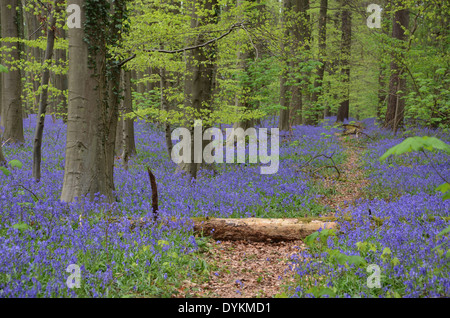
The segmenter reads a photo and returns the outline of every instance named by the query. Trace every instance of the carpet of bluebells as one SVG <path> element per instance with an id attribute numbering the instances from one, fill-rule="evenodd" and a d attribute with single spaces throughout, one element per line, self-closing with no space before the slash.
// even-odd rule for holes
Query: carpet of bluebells
<path id="1" fill-rule="evenodd" d="M 259 164 L 217 164 L 215 171 L 201 170 L 196 181 L 175 172 L 176 165 L 168 158 L 162 130 L 152 123 L 138 122 L 134 126 L 138 154 L 130 162 L 126 171 L 117 159 L 115 170 L 116 202 L 107 205 L 99 196 L 94 200 L 80 199 L 75 203 L 68 204 L 59 201 L 63 181 L 66 129 L 62 122 L 46 118 L 43 146 L 42 178 L 39 184 L 32 179 L 32 140 L 36 117 L 31 116 L 24 121 L 27 142 L 21 146 L 6 145 L 3 150 L 8 161 L 16 159 L 23 163 L 22 167 L 9 167 L 10 176 L 0 174 L 0 297 L 171 297 L 183 280 L 205 280 L 210 269 L 202 254 L 206 245 L 205 240 L 194 235 L 189 217 L 282 217 L 313 216 L 329 212 L 329 208 L 320 206 L 315 199 L 326 193 L 301 167 L 317 154 L 332 155 L 337 165 L 343 162 L 345 154 L 334 133 L 340 130 L 326 122 L 319 127 L 299 126 L 281 136 L 279 173 L 262 176 Z M 449 246 L 448 235 L 436 235 L 448 226 L 450 213 L 450 200 L 444 201 L 434 188 L 443 182 L 433 169 L 448 177 L 450 173 L 449 157 L 439 151 L 426 156 L 416 153 L 391 158 L 382 163 L 377 159 L 388 149 L 408 136 L 421 135 L 435 136 L 449 143 L 450 134 L 422 129 L 411 129 L 395 136 L 366 120 L 367 133 L 372 136 L 367 142 L 363 158 L 367 175 L 371 182 L 365 196 L 348 209 L 336 212 L 342 217 L 340 233 L 321 231 L 318 244 L 310 244 L 310 249 L 293 257 L 298 286 L 292 286 L 284 295 L 296 297 L 423 297 L 450 296 L 450 260 L 446 257 Z M 150 168 L 157 180 L 159 199 L 159 216 L 172 221 L 152 223 L 151 189 L 146 168 Z M 368 288 L 367 280 L 371 272 L 366 270 L 369 263 L 380 267 L 380 288 Z M 67 269 L 72 263 L 80 267 L 80 288 L 69 288 L 68 283 L 77 283 L 77 278 Z M 319 168 L 329 164 L 327 157 L 319 157 L 309 164 Z M 145 226 L 130 226 L 137 219 L 145 221 Z M 275 121 L 266 121 L 262 127 L 273 128 Z M 344 254 L 351 262 L 335 261 Z M 372 218 L 383 221 L 375 227 Z"/>
<path id="2" fill-rule="evenodd" d="M 335 162 L 340 163 L 345 158 L 334 134 L 338 130 L 329 126 L 317 127 L 301 126 L 281 137 L 279 172 L 271 175 L 261 175 L 259 164 L 218 164 L 215 171 L 201 170 L 195 182 L 184 175 L 174 173 L 176 167 L 167 154 L 163 131 L 152 123 L 138 122 L 134 126 L 138 154 L 130 162 L 126 171 L 117 159 L 115 170 L 116 203 L 106 204 L 99 195 L 94 201 L 81 198 L 75 203 L 67 204 L 59 200 L 64 173 L 66 128 L 62 121 L 46 118 L 42 152 L 42 178 L 38 184 L 32 178 L 32 141 L 36 117 L 31 116 L 24 121 L 26 140 L 23 146 L 5 145 L 3 150 L 8 161 L 16 159 L 23 163 L 23 167 L 9 167 L 11 175 L 0 175 L 0 297 L 132 297 L 136 296 L 169 297 L 173 295 L 180 283 L 185 280 L 203 279 L 209 271 L 208 263 L 200 256 L 206 245 L 204 238 L 193 236 L 192 224 L 187 219 L 192 216 L 217 217 L 287 217 L 319 215 L 327 210 L 315 202 L 321 190 L 310 182 L 310 177 L 297 168 L 317 154 L 333 155 Z M 150 168 L 156 178 L 159 197 L 159 216 L 172 221 L 161 223 L 152 223 L 151 189 L 146 168 Z M 325 157 L 319 157 L 312 163 L 318 167 L 328 164 Z M 79 281 L 77 271 L 67 270 L 70 264 L 79 265 Z M 137 219 L 144 220 L 145 226 L 130 226 Z M 70 285 L 79 283 L 79 288 L 69 288 Z M 263 125 L 269 129 L 272 123 L 268 122 Z"/>
<path id="3" fill-rule="evenodd" d="M 449 234 L 438 235 L 449 226 L 450 200 L 442 200 L 442 193 L 434 189 L 444 182 L 435 171 L 448 180 L 450 173 L 449 156 L 442 152 L 430 152 L 426 155 L 414 152 L 390 158 L 382 163 L 378 160 L 388 149 L 411 136 L 434 136 L 449 144 L 450 134 L 422 128 L 411 128 L 395 136 L 391 133 L 376 126 L 373 120 L 366 120 L 367 132 L 372 138 L 368 143 L 363 156 L 365 171 L 371 183 L 366 190 L 367 196 L 345 210 L 336 212 L 342 221 L 339 236 L 336 232 L 325 230 L 310 242 L 310 249 L 293 257 L 293 262 L 298 275 L 297 286 L 290 291 L 297 297 L 450 297 L 450 271 Z M 372 264 L 379 267 L 379 273 L 367 267 Z M 378 287 L 374 276 L 380 273 L 380 278 Z M 377 223 L 374 219 L 383 221 Z"/>

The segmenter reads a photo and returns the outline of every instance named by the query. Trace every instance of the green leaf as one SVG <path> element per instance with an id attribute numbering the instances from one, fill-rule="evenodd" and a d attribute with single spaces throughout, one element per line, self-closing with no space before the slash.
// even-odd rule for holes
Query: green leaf
<path id="1" fill-rule="evenodd" d="M 396 257 L 392 259 L 391 262 L 394 266 L 400 264 L 400 262 L 398 258 Z"/>
<path id="2" fill-rule="evenodd" d="M 388 149 L 379 159 L 381 162 L 387 158 L 391 155 L 398 155 L 414 151 L 421 151 L 425 149 L 430 151 L 435 149 L 443 151 L 450 154 L 450 146 L 444 142 L 437 138 L 425 136 L 421 137 L 416 136 L 407 138 L 399 144 Z"/>
<path id="3" fill-rule="evenodd" d="M 336 294 L 335 293 L 332 289 L 324 287 L 321 287 L 315 286 L 313 287 L 308 289 L 307 292 L 312 294 L 316 297 L 321 297 L 325 295 L 327 295 L 331 297 L 335 297 Z"/>
<path id="4" fill-rule="evenodd" d="M 170 243 L 168 241 L 164 240 L 158 240 L 158 246 L 164 247 L 162 246 L 166 245 L 170 245 Z"/>
<path id="5" fill-rule="evenodd" d="M 392 253 L 390 248 L 387 247 L 383 249 L 382 255 L 391 255 Z"/>
<path id="6" fill-rule="evenodd" d="M 15 229 L 17 229 L 21 231 L 33 229 L 29 225 L 23 222 L 19 222 L 13 225 L 14 230 Z"/>
<path id="7" fill-rule="evenodd" d="M 442 236 L 450 232 L 450 226 L 448 226 L 448 227 L 437 234 L 438 238 L 440 236 Z"/>
<path id="8" fill-rule="evenodd" d="M 439 192 L 445 193 L 449 191 L 450 191 L 450 183 L 446 183 L 439 185 L 436 189 L 436 191 L 441 191 Z"/>
<path id="9" fill-rule="evenodd" d="M 8 72 L 8 68 L 7 68 L 4 66 L 0 64 L 0 73 L 7 73 Z"/>
<path id="10" fill-rule="evenodd" d="M 354 264 L 356 266 L 366 265 L 364 264 L 366 263 L 365 259 L 360 256 L 354 255 L 352 256 L 348 256 L 347 258 L 347 262 L 350 264 Z"/>
<path id="11" fill-rule="evenodd" d="M 315 232 L 311 234 L 305 238 L 305 244 L 309 246 L 309 247 L 313 247 L 315 243 L 316 238 L 320 235 L 319 234 L 318 232 Z"/>
<path id="12" fill-rule="evenodd" d="M 0 166 L 0 170 L 7 176 L 9 176 L 11 173 L 7 168 Z"/>
<path id="13" fill-rule="evenodd" d="M 22 162 L 16 159 L 12 160 L 9 163 L 10 166 L 12 167 L 19 168 L 19 169 L 23 167 L 23 166 Z"/>

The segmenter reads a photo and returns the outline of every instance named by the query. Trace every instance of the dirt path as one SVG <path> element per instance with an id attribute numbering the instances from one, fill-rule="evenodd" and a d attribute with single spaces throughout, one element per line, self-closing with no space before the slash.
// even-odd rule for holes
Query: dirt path
<path id="1" fill-rule="evenodd" d="M 237 241 L 214 242 L 212 248 L 205 257 L 218 269 L 210 273 L 209 282 L 201 285 L 195 285 L 187 286 L 191 297 L 226 298 L 271 298 L 283 291 L 282 285 L 288 284 L 293 282 L 293 273 L 287 265 L 292 254 L 297 254 L 299 250 L 304 248 L 304 243 L 300 241 L 269 243 Z"/>
<path id="2" fill-rule="evenodd" d="M 369 180 L 365 179 L 363 170 L 360 163 L 361 154 L 364 149 L 354 145 L 355 143 L 354 136 L 349 136 L 350 138 L 346 141 L 341 136 L 339 139 L 347 155 L 347 160 L 340 166 L 341 178 L 338 180 L 327 178 L 324 181 L 324 186 L 328 188 L 334 187 L 335 191 L 335 195 L 326 196 L 322 197 L 319 202 L 324 205 L 328 205 L 334 210 L 347 207 L 363 196 L 364 188 L 369 184 Z"/>
<path id="3" fill-rule="evenodd" d="M 218 268 L 210 274 L 209 282 L 199 285 L 187 282 L 179 296 L 198 297 L 229 298 L 253 298 L 272 297 L 283 292 L 283 285 L 292 284 L 294 272 L 290 270 L 289 263 L 292 255 L 297 253 L 302 249 L 306 248 L 302 241 L 271 243 L 248 242 L 242 241 L 225 241 L 223 242 L 214 242 L 206 256 L 210 264 Z M 362 149 L 354 147 L 354 142 L 339 138 L 347 154 L 347 161 L 340 167 L 341 175 L 341 180 L 336 180 L 329 178 L 324 181 L 325 187 L 334 187 L 336 194 L 321 198 L 321 203 L 331 206 L 333 210 L 346 207 L 351 203 L 362 196 L 364 187 L 369 183 L 364 178 L 359 161 Z"/>

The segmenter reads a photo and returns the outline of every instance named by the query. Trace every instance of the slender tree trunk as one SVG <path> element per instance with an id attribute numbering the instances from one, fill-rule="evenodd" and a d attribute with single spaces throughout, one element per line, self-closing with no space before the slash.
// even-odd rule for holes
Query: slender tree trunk
<path id="1" fill-rule="evenodd" d="M 123 116 L 124 110 L 122 105 L 119 110 L 120 111 L 120 115 L 119 115 L 117 127 L 116 131 L 115 148 L 115 156 L 119 158 L 123 156 L 123 144 L 124 142 L 123 137 L 124 131 L 123 133 L 124 127 L 124 120 Z"/>
<path id="2" fill-rule="evenodd" d="M 343 122 L 344 120 L 349 118 L 349 101 L 350 79 L 350 65 L 351 43 L 351 11 L 347 8 L 346 4 L 348 3 L 344 2 L 344 8 L 342 12 L 342 27 L 341 50 L 341 74 L 343 75 L 344 89 L 343 100 L 340 104 L 337 115 L 337 122 Z"/>
<path id="3" fill-rule="evenodd" d="M 127 166 L 128 159 L 133 156 L 137 153 L 136 148 L 134 130 L 134 120 L 130 118 L 125 118 L 123 121 L 123 157 L 124 165 Z M 132 112 L 132 105 L 131 82 L 131 72 L 123 70 L 123 85 L 124 91 L 123 108 L 126 114 Z"/>
<path id="4" fill-rule="evenodd" d="M 214 53 L 217 44 L 211 44 L 205 47 L 201 47 L 191 50 L 187 54 L 187 73 L 185 79 L 185 107 L 191 107 L 200 114 L 202 110 L 210 109 L 212 97 L 215 57 Z M 217 23 L 217 14 L 214 7 L 217 5 L 217 0 L 194 0 L 192 5 L 198 5 L 208 13 L 199 17 L 194 12 L 191 19 L 191 27 L 194 29 L 200 26 L 203 26 L 209 23 Z M 199 167 L 205 163 L 194 163 L 194 151 L 191 151 L 191 163 L 187 163 L 183 162 L 178 165 L 177 172 L 187 172 L 192 178 L 196 178 Z M 205 42 L 206 38 L 204 34 L 199 34 L 190 45 L 196 45 Z M 191 129 L 191 149 L 194 149 L 194 127 L 192 124 Z M 202 154 L 204 146 L 208 143 L 202 142 Z M 207 129 L 206 124 L 203 128 Z"/>
<path id="5" fill-rule="evenodd" d="M 34 10 L 26 11 L 24 13 L 27 26 L 27 40 L 37 40 L 42 35 L 45 28 L 40 25 L 38 18 L 36 14 L 35 10 L 39 11 L 39 14 L 44 14 L 42 10 L 38 9 L 40 5 L 36 4 L 33 8 Z M 40 84 L 39 77 L 41 76 L 35 74 L 35 72 L 31 71 L 26 75 L 32 85 L 32 90 L 33 94 L 36 94 L 33 100 L 27 100 L 26 109 L 28 113 L 36 113 L 39 103 L 39 96 L 37 94 Z M 28 62 L 36 64 L 42 62 L 41 49 L 37 47 L 27 47 Z M 24 6 L 28 0 L 22 0 Z"/>
<path id="6" fill-rule="evenodd" d="M 131 71 L 123 70 L 122 69 L 120 81 L 121 85 L 121 89 L 123 93 L 122 102 L 119 108 L 120 112 L 116 133 L 115 151 L 115 155 L 122 158 L 124 167 L 127 167 L 128 159 L 136 154 L 136 149 L 134 135 L 134 122 L 132 119 L 126 118 L 126 115 L 132 111 L 131 77 Z"/>
<path id="7" fill-rule="evenodd" d="M 169 85 L 167 77 L 167 72 L 165 68 L 160 68 L 160 79 L 161 101 L 161 109 L 164 111 L 169 112 L 170 109 L 169 102 L 167 98 L 167 91 L 169 87 L 168 88 Z M 166 122 L 164 125 L 165 137 L 167 149 L 169 157 L 170 159 L 171 155 L 173 146 L 171 135 L 171 128 L 170 123 Z"/>
<path id="8" fill-rule="evenodd" d="M 281 24 L 283 33 L 280 45 L 281 51 L 282 60 L 283 68 L 280 78 L 280 106 L 283 107 L 280 111 L 279 125 L 278 126 L 280 131 L 286 131 L 290 129 L 290 114 L 291 110 L 289 106 L 289 88 L 287 84 L 289 73 L 288 68 L 289 64 L 287 50 L 289 50 L 289 37 L 290 35 L 289 28 L 286 24 L 288 18 L 288 14 L 290 14 L 291 6 L 290 0 L 283 0 L 283 7 L 281 15 Z"/>
<path id="9" fill-rule="evenodd" d="M 57 114 L 55 117 L 61 117 L 65 123 L 67 120 L 67 99 L 63 93 L 63 92 L 68 90 L 67 74 L 55 74 L 55 87 L 61 92 L 55 99 L 53 112 Z M 65 50 L 55 50 L 55 63 L 61 66 L 65 65 L 67 58 Z M 61 35 L 60 36 L 65 39 L 66 38 L 66 34 L 65 30 L 61 28 L 59 31 Z"/>
<path id="10" fill-rule="evenodd" d="M 42 89 L 40 96 L 40 100 L 37 119 L 34 139 L 33 156 L 33 162 L 32 175 L 36 182 L 39 182 L 41 177 L 41 149 L 43 132 L 44 128 L 48 96 L 48 85 L 50 76 L 49 63 L 51 65 L 55 38 L 55 30 L 56 18 L 61 9 L 58 2 L 57 2 L 49 19 L 49 27 L 47 30 L 47 44 L 43 64 L 46 65 L 43 72 L 41 85 Z"/>
<path id="11" fill-rule="evenodd" d="M 9 72 L 3 74 L 2 106 L 2 114 L 1 125 L 5 127 L 3 138 L 12 143 L 24 143 L 21 91 L 21 77 L 20 70 L 16 69 L 15 70 L 10 67 L 13 61 L 18 61 L 20 58 L 19 49 L 19 43 L 14 42 L 2 43 L 3 46 L 11 50 L 3 62 L 9 69 Z M 1 30 L 1 38 L 12 37 L 17 38 L 19 35 L 18 26 L 16 22 L 18 1 L 16 0 L 3 0 L 0 2 L 1 10 L 1 19 L 2 23 Z"/>
<path id="12" fill-rule="evenodd" d="M 255 61 L 257 52 L 257 50 L 259 55 L 261 50 L 261 45 L 254 38 L 251 44 L 247 49 L 239 49 L 238 54 L 239 65 L 242 73 L 245 74 L 243 82 L 241 80 L 242 91 L 235 99 L 235 105 L 239 108 L 247 110 L 252 110 L 256 109 L 258 105 L 256 101 L 253 99 L 252 84 L 254 84 L 255 80 L 250 71 L 250 65 L 251 61 Z M 256 5 L 250 10 L 254 10 L 252 24 L 255 28 L 264 22 L 264 15 L 260 13 L 264 6 L 264 4 L 255 4 L 260 2 L 256 0 L 250 0 Z M 233 128 L 241 128 L 245 130 L 250 127 L 254 126 L 256 123 L 256 119 L 245 119 L 234 123 Z M 241 0 L 237 0 L 235 5 L 239 6 L 244 2 Z M 233 142 L 232 140 L 227 140 L 227 145 Z M 238 47 L 242 47 L 243 43 L 238 43 Z"/>
<path id="13" fill-rule="evenodd" d="M 402 62 L 403 54 L 399 54 L 394 56 L 390 66 L 391 70 L 391 74 L 389 84 L 389 94 L 386 114 L 385 119 L 385 127 L 386 127 L 396 132 L 403 122 L 405 102 L 403 98 L 405 94 L 406 84 L 406 78 L 403 77 L 403 71 Z M 408 29 L 409 21 L 409 13 L 408 9 L 401 9 L 394 13 L 392 37 L 401 42 L 400 48 L 404 49 L 404 43 L 406 39 L 405 29 L 406 31 Z"/>
<path id="14" fill-rule="evenodd" d="M 317 70 L 317 79 L 315 80 L 314 87 L 315 89 L 312 96 L 312 100 L 313 108 L 317 104 L 322 91 L 323 91 L 323 81 L 326 63 L 324 58 L 326 54 L 326 46 L 327 14 L 328 0 L 320 0 L 319 23 L 319 41 L 318 45 L 319 49 L 319 61 L 321 64 Z M 322 112 L 317 111 L 316 114 L 317 114 L 316 123 L 323 116 L 326 114 L 322 111 Z"/>
<path id="15" fill-rule="evenodd" d="M 302 80 L 309 78 L 309 74 L 300 70 L 300 64 L 308 59 L 309 59 L 311 34 L 310 16 L 308 12 L 310 6 L 309 4 L 309 0 L 291 0 L 292 12 L 294 15 L 290 25 L 293 42 L 291 49 L 291 70 L 292 74 L 297 73 L 294 86 L 292 87 L 292 91 L 290 105 L 292 110 L 293 118 L 290 119 L 293 124 L 315 124 L 313 117 L 309 115 L 313 110 L 304 107 L 309 105 L 303 101 L 307 97 L 304 93 L 306 85 L 302 83 Z M 300 79 L 298 75 L 302 75 Z"/>
<path id="16" fill-rule="evenodd" d="M 386 72 L 388 71 L 387 66 L 385 62 L 385 56 L 388 54 L 385 48 L 387 44 L 383 38 L 381 44 L 379 63 L 378 87 L 378 101 L 376 111 L 377 120 L 380 121 L 385 107 L 387 103 L 387 96 L 388 98 L 387 89 L 387 79 Z M 386 24 L 382 24 L 382 30 L 383 34 L 388 35 L 388 28 Z M 386 7 L 385 1 L 381 4 Z"/>

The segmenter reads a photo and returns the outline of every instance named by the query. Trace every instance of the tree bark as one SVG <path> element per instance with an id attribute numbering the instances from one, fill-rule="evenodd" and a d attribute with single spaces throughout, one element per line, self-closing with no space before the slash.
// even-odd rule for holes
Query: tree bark
<path id="1" fill-rule="evenodd" d="M 295 83 L 292 87 L 290 106 L 292 110 L 292 118 L 290 118 L 292 124 L 315 124 L 312 114 L 307 114 L 313 112 L 313 109 L 308 109 L 304 107 L 308 105 L 302 101 L 308 96 L 303 93 L 307 84 L 302 83 L 303 79 L 309 78 L 309 74 L 300 70 L 300 64 L 309 58 L 311 34 L 310 16 L 308 12 L 310 5 L 308 0 L 290 0 L 292 1 L 291 5 L 293 17 L 290 23 L 290 33 L 292 34 L 291 59 L 290 66 L 293 77 L 295 73 L 301 73 L 296 75 L 294 81 Z M 298 78 L 300 74 L 302 78 Z"/>
<path id="2" fill-rule="evenodd" d="M 134 129 L 134 120 L 130 118 L 125 118 L 123 121 L 123 156 L 122 154 L 124 165 L 127 166 L 128 159 L 137 153 L 136 149 Z M 124 91 L 123 108 L 126 115 L 132 112 L 132 105 L 131 82 L 131 71 L 123 71 L 123 87 Z"/>
<path id="3" fill-rule="evenodd" d="M 64 122 L 67 122 L 67 99 L 63 93 L 63 92 L 68 90 L 67 74 L 55 74 L 55 87 L 61 92 L 55 99 L 53 110 L 56 118 L 62 118 Z M 65 65 L 67 58 L 65 50 L 55 50 L 55 63 L 58 65 Z M 61 38 L 66 38 L 66 32 L 62 27 L 59 31 L 61 34 Z"/>
<path id="4" fill-rule="evenodd" d="M 317 70 L 317 78 L 314 83 L 314 91 L 312 95 L 312 101 L 313 107 L 315 107 L 323 90 L 323 81 L 326 63 L 324 58 L 326 54 L 326 46 L 327 14 L 328 0 L 320 0 L 319 23 L 319 40 L 318 38 L 319 55 L 318 59 L 321 64 Z M 316 114 L 317 118 L 314 120 L 317 122 L 326 114 L 323 112 L 317 111 Z"/>
<path id="5" fill-rule="evenodd" d="M 164 111 L 169 112 L 170 108 L 169 102 L 167 98 L 167 91 L 169 87 L 169 84 L 167 76 L 167 72 L 165 68 L 160 68 L 160 85 L 161 95 L 160 99 L 161 103 L 161 109 Z M 169 158 L 171 157 L 172 150 L 173 146 L 171 135 L 171 128 L 170 123 L 166 122 L 165 124 L 164 122 L 165 140 Z"/>
<path id="6" fill-rule="evenodd" d="M 23 122 L 22 111 L 21 88 L 21 77 L 20 70 L 11 67 L 15 61 L 19 61 L 20 57 L 19 50 L 19 42 L 11 42 L 9 43 L 2 43 L 3 46 L 11 50 L 7 56 L 3 61 L 4 65 L 9 68 L 9 72 L 3 74 L 2 86 L 2 111 L 1 126 L 6 127 L 2 138 L 11 143 L 24 143 Z M 18 1 L 16 0 L 2 0 L 0 4 L 1 8 L 1 19 L 2 23 L 1 30 L 1 38 L 13 37 L 16 38 L 19 36 L 18 26 L 16 22 Z"/>
<path id="7" fill-rule="evenodd" d="M 37 3 L 33 8 L 34 10 L 26 11 L 24 13 L 27 26 L 27 40 L 37 40 L 42 35 L 45 28 L 41 27 L 39 21 L 38 16 L 35 11 L 38 10 L 40 14 L 45 14 L 39 9 Z M 29 113 L 36 113 L 38 108 L 39 102 L 39 95 L 36 94 L 40 86 L 39 75 L 35 74 L 36 73 L 32 71 L 27 74 L 27 76 L 32 85 L 32 90 L 33 94 L 35 94 L 34 98 L 29 102 L 27 98 L 26 111 Z M 39 63 L 40 64 L 42 60 L 42 49 L 35 47 L 27 47 L 26 51 L 28 56 L 28 61 L 35 64 Z M 24 7 L 27 1 L 26 0 L 22 0 Z"/>
<path id="8" fill-rule="evenodd" d="M 47 44 L 43 64 L 46 65 L 42 74 L 42 80 L 41 84 L 42 90 L 39 101 L 39 107 L 37 116 L 35 133 L 34 138 L 32 175 L 36 182 L 39 182 L 41 178 L 41 149 L 45 120 L 48 98 L 48 86 L 50 75 L 49 64 L 50 66 L 52 60 L 55 37 L 55 30 L 56 18 L 61 10 L 60 3 L 56 2 L 52 13 L 49 19 L 49 27 L 47 31 Z"/>
<path id="9" fill-rule="evenodd" d="M 349 102 L 350 80 L 350 66 L 351 44 L 351 14 L 350 10 L 346 6 L 348 2 L 344 1 L 344 8 L 342 12 L 341 28 L 342 32 L 341 43 L 341 73 L 343 77 L 344 87 L 343 100 L 340 104 L 337 115 L 337 122 L 343 122 L 344 120 L 349 118 Z"/>
<path id="10" fill-rule="evenodd" d="M 385 127 L 386 127 L 396 132 L 403 122 L 405 102 L 403 98 L 405 94 L 406 84 L 406 78 L 402 76 L 404 71 L 401 60 L 404 54 L 394 54 L 393 59 L 390 66 L 391 72 L 389 83 L 389 92 L 387 108 L 385 119 Z M 392 37 L 400 42 L 400 48 L 403 52 L 406 38 L 405 30 L 408 30 L 409 20 L 409 13 L 408 9 L 402 9 L 395 12 L 394 15 L 392 30 Z"/>
<path id="11" fill-rule="evenodd" d="M 272 242 L 281 241 L 300 240 L 313 233 L 321 228 L 336 228 L 337 222 L 326 222 L 315 220 L 309 222 L 305 222 L 300 219 L 291 218 L 281 219 L 248 218 L 236 219 L 229 219 L 212 219 L 201 221 L 194 219 L 194 232 L 210 236 L 216 240 L 236 240 L 259 241 L 267 241 Z"/>
<path id="12" fill-rule="evenodd" d="M 107 13 L 96 20 L 106 25 L 111 23 L 110 27 L 97 33 L 91 31 L 85 33 L 85 27 L 69 29 L 69 98 L 65 169 L 63 187 L 61 197 L 62 201 L 71 202 L 80 197 L 87 195 L 92 199 L 97 193 L 101 194 L 111 203 L 114 199 L 113 195 L 114 185 L 114 153 L 118 114 L 120 75 L 120 68 L 112 61 L 106 60 L 106 32 L 120 41 L 118 20 L 121 21 L 124 10 L 124 1 L 115 1 L 110 12 L 113 16 L 111 22 Z M 83 7 L 85 0 L 73 0 L 69 2 Z M 96 47 L 95 54 L 88 51 L 88 43 Z M 86 19 L 84 10 L 82 10 L 82 25 Z"/>
<path id="13" fill-rule="evenodd" d="M 185 107 L 190 108 L 199 113 L 205 110 L 209 110 L 211 106 L 214 77 L 215 54 L 216 44 L 214 43 L 207 46 L 196 48 L 187 52 L 186 56 L 187 62 L 184 92 L 185 98 Z M 214 9 L 217 4 L 217 0 L 193 0 L 192 4 L 195 8 L 197 4 L 209 14 L 197 16 L 194 8 L 191 18 L 191 25 L 192 29 L 212 23 L 217 23 L 217 14 Z M 186 172 L 193 178 L 197 178 L 197 173 L 201 165 L 206 163 L 194 163 L 194 151 L 191 151 L 191 163 L 182 162 L 178 166 L 176 172 Z M 192 45 L 197 45 L 206 41 L 204 34 L 200 33 L 195 39 L 191 39 Z M 192 150 L 194 148 L 194 128 L 193 123 L 196 118 L 192 118 L 190 125 Z M 204 147 L 208 143 L 202 142 L 202 154 Z M 207 129 L 206 125 L 202 128 Z"/>
<path id="14" fill-rule="evenodd" d="M 280 131 L 286 131 L 290 129 L 290 114 L 291 110 L 289 106 L 289 88 L 287 84 L 289 73 L 288 68 L 289 64 L 286 50 L 287 51 L 289 48 L 289 38 L 290 34 L 288 26 L 286 24 L 291 6 L 290 0 L 283 0 L 283 7 L 281 15 L 281 22 L 282 32 L 283 32 L 280 45 L 282 62 L 283 68 L 280 77 L 280 106 L 283 107 L 280 111 L 279 123 L 278 126 Z"/>

